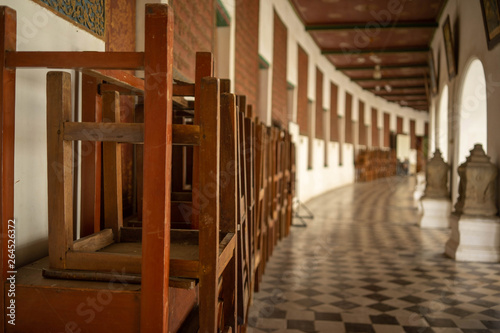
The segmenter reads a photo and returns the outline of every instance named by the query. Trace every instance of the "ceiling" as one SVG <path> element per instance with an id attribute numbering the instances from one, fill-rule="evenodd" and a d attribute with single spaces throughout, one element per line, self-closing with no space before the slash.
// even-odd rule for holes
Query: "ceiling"
<path id="1" fill-rule="evenodd" d="M 438 20 L 446 0 L 290 0 L 306 29 L 321 50 L 323 55 L 337 68 L 362 87 L 390 101 L 419 110 L 425 111 L 429 109 L 426 87 L 428 73 L 429 45 L 438 26 Z"/>

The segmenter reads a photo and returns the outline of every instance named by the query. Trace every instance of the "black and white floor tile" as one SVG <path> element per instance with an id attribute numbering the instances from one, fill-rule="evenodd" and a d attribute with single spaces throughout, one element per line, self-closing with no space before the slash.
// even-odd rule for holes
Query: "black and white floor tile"
<path id="1" fill-rule="evenodd" d="M 500 264 L 470 263 L 459 263 L 444 256 L 444 246 L 449 234 L 449 230 L 423 230 L 416 225 L 420 216 L 412 197 L 414 182 L 412 177 L 394 177 L 373 182 L 350 185 L 330 192 L 306 203 L 316 217 L 304 228 L 294 227 L 290 236 L 277 246 L 266 268 L 260 292 L 256 293 L 250 312 L 249 333 L 274 332 L 357 332 L 396 333 L 400 332 L 423 333 L 467 333 L 500 332 Z"/>

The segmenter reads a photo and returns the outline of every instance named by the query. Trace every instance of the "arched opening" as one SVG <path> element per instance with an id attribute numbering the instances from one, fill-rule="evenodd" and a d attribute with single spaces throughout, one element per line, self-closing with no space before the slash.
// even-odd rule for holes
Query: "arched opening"
<path id="1" fill-rule="evenodd" d="M 448 93 L 448 86 L 445 86 L 442 91 L 439 105 L 438 114 L 438 130 L 436 143 L 442 154 L 444 160 L 447 161 L 448 159 L 448 102 L 449 98 Z"/>
<path id="2" fill-rule="evenodd" d="M 469 156 L 469 151 L 473 148 L 474 144 L 478 143 L 482 144 L 486 152 L 487 150 L 487 96 L 486 83 L 483 65 L 479 59 L 475 59 L 470 64 L 466 72 L 461 93 L 461 107 L 459 117 L 460 128 L 459 135 L 459 142 L 458 163 L 460 164 L 466 161 L 466 157 Z"/>

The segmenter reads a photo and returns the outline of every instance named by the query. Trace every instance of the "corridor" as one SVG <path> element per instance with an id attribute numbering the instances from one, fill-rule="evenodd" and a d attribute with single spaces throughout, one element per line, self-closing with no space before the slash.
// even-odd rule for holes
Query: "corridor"
<path id="1" fill-rule="evenodd" d="M 250 310 L 249 332 L 375 332 L 379 333 L 416 332 L 422 333 L 433 332 L 500 332 L 500 264 L 458 263 L 442 255 L 449 230 L 421 230 L 417 224 L 419 216 L 412 194 L 415 182 L 413 177 L 393 177 L 372 182 L 350 185 L 329 192 L 306 203 L 316 218 L 305 227 L 293 227 L 290 237 L 280 242 L 266 268 L 261 287 Z"/>

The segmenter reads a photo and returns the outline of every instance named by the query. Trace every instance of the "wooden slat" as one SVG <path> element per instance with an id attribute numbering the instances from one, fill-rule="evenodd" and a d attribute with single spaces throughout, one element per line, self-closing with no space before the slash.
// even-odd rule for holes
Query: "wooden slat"
<path id="1" fill-rule="evenodd" d="M 233 242 L 234 234 L 235 233 L 228 233 L 226 234 L 222 232 L 221 231 L 219 239 L 222 237 L 221 241 L 220 239 L 219 250 L 219 257 L 223 256 L 223 253 L 228 245 L 229 244 Z M 232 246 L 232 243 L 231 245 L 228 246 Z"/>
<path id="2" fill-rule="evenodd" d="M 49 226 L 49 246 L 50 268 L 66 269 L 66 252 L 72 247 L 73 239 L 73 194 L 72 190 L 73 172 L 72 143 L 63 140 L 63 122 L 71 120 L 71 74 L 63 72 L 48 72 L 47 77 L 47 151 L 48 173 L 48 201 L 50 202 L 48 214 Z"/>
<path id="3" fill-rule="evenodd" d="M 228 79 L 220 79 L 220 91 L 221 95 L 226 93 L 230 93 L 230 89 L 231 81 Z"/>
<path id="4" fill-rule="evenodd" d="M 125 87 L 114 84 L 106 83 L 101 83 L 103 84 L 99 84 L 98 89 L 99 87 L 99 93 L 102 93 L 108 91 L 116 91 L 121 95 L 125 95 L 142 96 L 144 92 L 137 90 L 129 89 Z"/>
<path id="5" fill-rule="evenodd" d="M 217 316 L 216 311 L 217 307 L 218 271 L 217 265 L 218 259 L 220 205 L 219 201 L 220 149 L 220 119 L 219 80 L 215 78 L 206 78 L 201 79 L 200 93 L 197 110 L 198 111 L 201 136 L 201 143 L 199 149 L 199 162 L 195 171 L 199 176 L 198 188 L 193 187 L 193 195 L 197 192 L 206 196 L 207 204 L 203 204 L 193 196 L 193 210 L 199 212 L 199 227 L 200 233 L 199 237 L 200 251 L 199 255 L 200 263 L 200 332 L 217 332 Z"/>
<path id="6" fill-rule="evenodd" d="M 227 232 L 236 232 L 236 228 L 237 214 L 236 210 L 237 204 L 237 173 L 236 169 L 237 165 L 235 162 L 237 158 L 236 117 L 236 106 L 235 95 L 226 93 L 221 95 L 221 121 L 221 150 L 220 154 L 221 174 L 223 180 L 220 185 L 221 218 L 220 221 L 220 230 Z"/>
<path id="7" fill-rule="evenodd" d="M 194 96 L 195 94 L 195 85 L 193 84 L 174 84 L 173 87 L 173 96 Z"/>
<path id="8" fill-rule="evenodd" d="M 201 79 L 204 77 L 209 77 L 213 76 L 213 70 L 214 64 L 213 55 L 209 52 L 197 52 L 196 55 L 195 87 L 195 97 L 194 106 L 195 110 L 194 117 L 194 125 L 199 125 L 200 121 L 199 117 L 201 104 L 200 100 L 201 86 Z M 195 171 L 199 163 L 198 157 L 199 158 L 198 148 L 194 146 L 193 151 L 193 166 Z M 199 177 L 198 172 L 194 171 L 192 177 L 192 188 L 199 188 L 198 183 L 199 182 L 198 177 Z M 199 217 L 198 212 L 195 211 L 192 218 L 192 224 L 193 228 L 198 228 L 199 224 Z M 193 202 L 199 201 L 199 198 L 197 198 L 198 193 L 194 192 L 193 198 Z"/>
<path id="9" fill-rule="evenodd" d="M 224 325 L 228 326 L 236 330 L 238 324 L 237 315 L 237 252 L 236 248 L 237 218 L 237 157 L 237 146 L 236 99 L 234 94 L 229 94 L 230 88 L 230 80 L 221 80 L 221 109 L 220 113 L 221 139 L 221 154 L 220 158 L 221 168 L 220 199 L 221 211 L 220 228 L 223 232 L 231 231 L 222 241 L 219 250 L 220 254 L 218 263 L 219 275 L 222 274 L 222 298 L 224 302 Z M 228 240 L 235 244 L 228 244 Z"/>
<path id="10" fill-rule="evenodd" d="M 96 141 L 109 142 L 115 142 L 141 144 L 144 142 L 144 124 L 138 123 L 108 123 L 78 122 L 66 122 L 64 125 L 64 140 Z M 200 127 L 195 125 L 172 124 L 172 140 L 174 145 L 199 145 L 200 139 Z"/>
<path id="11" fill-rule="evenodd" d="M 254 261 L 255 255 L 254 255 L 256 246 L 255 241 L 255 210 L 254 193 L 255 189 L 254 174 L 254 151 L 255 143 L 254 124 L 250 116 L 249 111 L 251 111 L 251 107 L 249 105 L 246 109 L 244 121 L 245 131 L 245 151 L 246 175 L 247 187 L 246 185 L 247 194 L 246 192 L 247 204 L 247 224 L 248 230 L 247 230 L 249 250 L 250 279 L 252 282 L 254 276 L 253 272 L 255 268 Z M 253 290 L 253 282 L 250 291 L 252 294 Z"/>
<path id="12" fill-rule="evenodd" d="M 85 153 L 81 155 L 81 212 L 80 235 L 82 237 L 92 234 L 100 230 L 101 206 L 101 184 L 102 144 L 99 142 L 82 141 L 82 148 Z M 82 78 L 82 121 L 87 122 L 95 122 L 100 123 L 102 120 L 102 98 L 97 93 L 97 88 L 98 80 L 83 73 Z"/>
<path id="13" fill-rule="evenodd" d="M 191 278 L 196 278 L 196 279 L 200 278 L 200 265 L 199 261 L 193 260 L 189 260 L 171 259 L 169 265 L 170 272 L 170 276 L 174 277 Z"/>
<path id="14" fill-rule="evenodd" d="M 90 69 L 82 69 L 81 72 L 88 75 L 115 85 L 122 88 L 129 90 L 135 94 L 143 94 L 145 85 L 144 80 L 133 75 L 128 72 L 122 70 Z"/>
<path id="15" fill-rule="evenodd" d="M 110 287 L 110 283 L 96 282 L 70 281 L 74 286 L 70 287 L 60 287 L 62 280 L 44 279 L 40 271 L 36 271 L 42 279 L 49 281 L 57 286 L 44 286 L 20 284 L 16 286 L 16 300 L 20 306 L 16 307 L 16 326 L 8 325 L 5 333 L 22 332 L 78 332 L 77 328 L 84 332 L 116 331 L 122 333 L 134 333 L 139 332 L 140 321 L 139 315 L 140 309 L 139 304 L 140 290 L 130 291 L 124 291 L 123 287 L 140 289 L 139 285 L 133 284 L 119 283 Z M 75 310 L 82 304 L 86 304 L 87 300 L 96 300 L 99 305 L 98 299 L 106 300 L 113 299 L 110 303 L 103 307 L 104 311 L 94 311 L 95 316 L 88 323 L 84 321 L 90 316 L 82 316 Z M 97 284 L 105 287 L 101 289 L 93 289 L 88 287 Z"/>
<path id="16" fill-rule="evenodd" d="M 192 193 L 190 192 L 172 192 L 171 195 L 171 200 L 174 201 L 183 201 L 188 202 L 192 201 Z"/>
<path id="17" fill-rule="evenodd" d="M 172 133 L 173 137 L 172 140 L 174 145 L 191 145 L 196 146 L 200 144 L 200 128 L 198 125 L 194 125 L 172 124 Z"/>
<path id="18" fill-rule="evenodd" d="M 164 333 L 168 332 L 169 299 L 168 295 L 170 256 L 170 200 L 172 152 L 172 84 L 173 62 L 173 32 L 174 26 L 173 11 L 168 5 L 156 4 L 146 4 L 145 35 L 145 83 L 144 110 L 145 115 L 144 168 L 143 225 L 142 259 L 141 326 L 141 333 Z"/>
<path id="19" fill-rule="evenodd" d="M 255 292 L 259 292 L 260 281 L 262 276 L 263 266 L 261 259 L 263 255 L 264 240 L 263 236 L 264 234 L 263 230 L 264 226 L 264 198 L 265 192 L 264 169 L 264 154 L 265 150 L 264 137 L 264 125 L 257 123 L 255 130 L 255 158 L 254 162 L 255 188 L 255 222 L 255 267 L 254 288 Z"/>
<path id="20" fill-rule="evenodd" d="M 219 252 L 218 267 L 219 271 L 218 275 L 220 276 L 222 274 L 230 260 L 233 258 L 236 244 L 236 237 L 235 233 L 228 233 L 221 242 L 219 246 Z"/>
<path id="21" fill-rule="evenodd" d="M 144 124 L 136 123 L 99 122 L 66 122 L 64 125 L 64 140 L 83 141 L 119 142 L 140 144 L 144 142 Z M 106 92 L 106 94 L 114 94 L 114 92 Z"/>
<path id="22" fill-rule="evenodd" d="M 114 237 L 112 229 L 104 229 L 97 233 L 81 238 L 73 243 L 73 251 L 80 251 L 93 252 L 101 249 L 113 243 Z"/>
<path id="23" fill-rule="evenodd" d="M 196 287 L 197 281 L 194 279 L 179 278 L 171 277 L 169 280 L 169 287 L 172 288 L 186 289 L 190 290 Z"/>
<path id="24" fill-rule="evenodd" d="M 76 280 L 90 281 L 109 282 L 115 282 L 120 281 L 120 283 L 135 284 L 141 284 L 141 276 L 138 274 L 122 274 L 118 277 L 116 273 L 102 272 L 93 271 L 71 270 L 67 269 L 65 270 L 43 269 L 42 274 L 44 278 L 53 279 Z"/>
<path id="25" fill-rule="evenodd" d="M 6 56 L 6 66 L 12 68 L 34 67 L 49 68 L 80 69 L 84 68 L 93 69 L 122 69 L 139 70 L 144 68 L 144 54 L 141 52 L 96 52 L 92 51 L 78 52 L 71 51 L 67 52 L 61 52 L 30 51 L 26 52 L 8 52 Z"/>
<path id="26" fill-rule="evenodd" d="M 141 255 L 134 255 L 117 253 L 101 252 L 81 252 L 69 251 L 67 254 L 67 263 L 66 267 L 69 269 L 114 272 L 112 271 L 137 274 L 141 273 Z"/>
<path id="27" fill-rule="evenodd" d="M 236 309 L 237 301 L 237 261 L 236 248 L 234 248 L 231 254 L 231 257 L 224 270 L 222 277 L 222 299 L 224 300 L 225 304 L 224 312 L 225 324 L 236 329 L 238 325 L 237 312 L 237 307 Z"/>
<path id="28" fill-rule="evenodd" d="M 0 168 L 0 232 L 2 236 L 0 238 L 1 280 L 2 286 L 0 289 L 0 302 L 2 309 L 6 308 L 4 304 L 4 291 L 3 284 L 6 280 L 7 272 L 11 269 L 7 266 L 8 262 L 8 230 L 9 220 L 14 217 L 14 166 L 15 114 L 15 85 L 16 73 L 15 69 L 7 69 L 5 66 L 5 51 L 16 51 L 16 34 L 17 19 L 15 11 L 5 6 L 0 6 L 0 13 L 0 92 L 1 96 L 0 101 L 0 147 L 1 151 Z M 4 327 L 5 315 L 2 314 L 0 321 L 0 328 Z"/>
<path id="29" fill-rule="evenodd" d="M 238 192 L 239 201 L 238 210 L 240 218 L 238 222 L 239 227 L 238 232 L 238 247 L 237 252 L 238 274 L 237 289 L 238 293 L 237 300 L 238 317 L 246 318 L 248 303 L 249 287 L 247 283 L 249 280 L 250 257 L 249 259 L 248 219 L 246 190 L 247 184 L 246 172 L 245 139 L 244 113 L 238 110 L 237 115 L 238 141 Z M 245 100 L 242 96 L 238 96 L 238 106 L 239 110 L 244 109 L 244 104 Z"/>
<path id="30" fill-rule="evenodd" d="M 122 154 L 121 145 L 116 142 L 103 142 L 103 162 L 104 201 L 104 223 L 106 228 L 112 228 L 116 243 L 120 241 L 120 230 L 123 225 L 122 183 Z M 103 95 L 103 122 L 120 123 L 120 101 L 118 92 L 105 92 Z"/>

